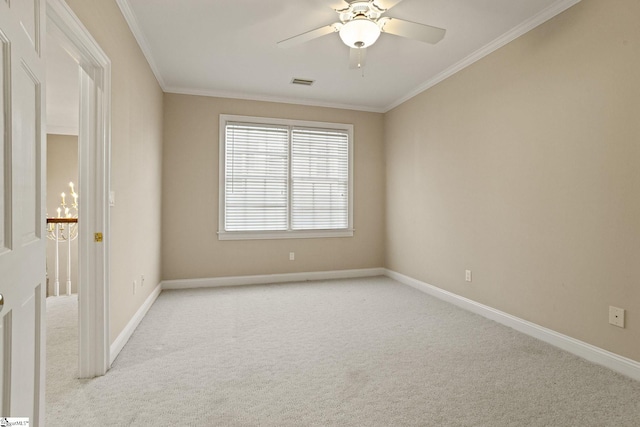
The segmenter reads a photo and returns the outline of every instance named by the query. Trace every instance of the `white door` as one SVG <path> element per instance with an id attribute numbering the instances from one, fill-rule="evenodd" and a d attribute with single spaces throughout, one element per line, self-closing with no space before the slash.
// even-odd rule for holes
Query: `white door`
<path id="1" fill-rule="evenodd" d="M 42 41 L 45 18 L 45 0 L 0 0 L 0 292 L 3 302 L 0 318 L 0 374 L 2 378 L 0 417 L 29 417 L 31 426 L 43 425 L 44 404 L 45 350 L 45 246 L 46 240 L 43 184 L 45 175 L 45 153 L 43 116 L 45 73 Z"/>

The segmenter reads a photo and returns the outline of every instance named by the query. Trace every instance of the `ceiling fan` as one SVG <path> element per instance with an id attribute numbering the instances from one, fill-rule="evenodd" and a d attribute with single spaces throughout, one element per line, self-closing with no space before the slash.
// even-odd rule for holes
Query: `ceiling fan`
<path id="1" fill-rule="evenodd" d="M 365 65 L 366 49 L 375 43 L 382 32 L 434 44 L 442 40 L 445 34 L 445 29 L 385 16 L 381 16 L 402 0 L 344 0 L 347 5 L 343 8 L 335 9 L 339 16 L 339 22 L 324 26 L 292 37 L 278 42 L 278 46 L 285 48 L 292 47 L 331 33 L 338 32 L 343 42 L 350 47 L 350 68 L 355 69 L 361 68 Z"/>

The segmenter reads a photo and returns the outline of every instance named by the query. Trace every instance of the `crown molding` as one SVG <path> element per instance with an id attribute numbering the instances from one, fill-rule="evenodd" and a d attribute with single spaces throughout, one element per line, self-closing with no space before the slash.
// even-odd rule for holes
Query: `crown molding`
<path id="1" fill-rule="evenodd" d="M 509 31 L 488 44 L 484 46 L 422 84 L 401 98 L 384 108 L 383 112 L 387 112 L 434 86 L 495 51 L 568 9 L 582 0 L 559 0 L 528 20 L 516 26 Z"/>
<path id="2" fill-rule="evenodd" d="M 153 57 L 151 48 L 138 23 L 134 13 L 128 1 L 129 0 L 115 0 L 120 9 L 127 23 L 139 46 L 159 84 L 164 91 L 166 86 L 159 69 Z"/>
<path id="3" fill-rule="evenodd" d="M 558 0 L 548 7 L 530 19 L 516 26 L 509 31 L 466 57 L 417 87 L 392 103 L 382 108 L 373 106 L 335 103 L 316 100 L 292 98 L 202 89 L 185 88 L 166 85 L 155 61 L 149 44 L 138 24 L 137 20 L 128 0 L 116 0 L 122 13 L 163 91 L 169 93 L 257 101 L 282 103 L 380 113 L 385 113 L 434 86 L 542 24 L 580 2 L 582 0 Z"/>
<path id="4" fill-rule="evenodd" d="M 176 87 L 167 87 L 163 89 L 167 93 L 213 97 L 244 100 L 268 102 L 291 104 L 308 106 L 350 110 L 378 113 L 385 113 L 386 109 L 368 106 L 345 104 L 325 102 L 316 100 L 281 97 L 264 95 L 260 95 L 222 91 L 196 89 Z"/>

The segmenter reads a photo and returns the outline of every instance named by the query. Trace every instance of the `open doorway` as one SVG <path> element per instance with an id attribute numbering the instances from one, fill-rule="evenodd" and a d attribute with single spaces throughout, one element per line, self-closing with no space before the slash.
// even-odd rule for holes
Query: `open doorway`
<path id="1" fill-rule="evenodd" d="M 77 278 L 78 311 L 77 322 L 77 378 L 89 378 L 106 374 L 111 362 L 109 343 L 109 246 L 110 240 L 109 219 L 110 123 L 110 61 L 83 25 L 63 0 L 47 0 L 47 37 L 61 47 L 75 63 L 75 73 L 78 77 L 78 112 L 77 153 L 78 183 L 73 188 L 79 195 L 78 203 L 77 248 L 78 257 Z M 65 190 L 52 190 L 48 197 L 55 205 Z"/>
<path id="2" fill-rule="evenodd" d="M 46 410 L 60 405 L 57 396 L 63 396 L 66 389 L 73 388 L 78 377 L 78 284 L 78 222 L 82 221 L 79 215 L 78 156 L 80 69 L 79 65 L 59 44 L 55 39 L 49 36 L 47 40 L 46 84 L 47 166 L 46 182 L 47 196 L 46 212 L 47 216 L 47 287 L 46 292 L 47 322 L 47 367 Z"/>
<path id="3" fill-rule="evenodd" d="M 78 140 L 79 118 L 79 81 L 80 68 L 77 62 L 51 37 L 47 37 L 46 90 L 47 160 L 47 216 L 48 220 L 47 269 L 48 284 L 47 289 L 47 296 L 53 296 L 78 294 L 78 266 L 77 223 L 55 223 L 51 221 L 59 218 L 68 219 L 78 219 Z"/>

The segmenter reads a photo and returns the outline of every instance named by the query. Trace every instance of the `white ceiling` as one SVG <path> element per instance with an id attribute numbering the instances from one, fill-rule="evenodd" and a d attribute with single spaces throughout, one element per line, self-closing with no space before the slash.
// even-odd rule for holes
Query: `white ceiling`
<path id="1" fill-rule="evenodd" d="M 368 49 L 365 71 L 348 69 L 349 48 L 343 44 L 337 34 L 330 34 L 296 47 L 285 49 L 276 46 L 277 41 L 338 21 L 338 15 L 332 8 L 347 4 L 339 0 L 117 0 L 127 20 L 164 91 L 170 92 L 286 102 L 384 112 L 449 76 L 573 5 L 580 0 L 404 0 L 383 15 L 444 28 L 448 31 L 440 43 L 432 45 L 383 33 L 375 44 Z M 315 80 L 314 86 L 306 87 L 289 84 L 294 77 Z"/>

